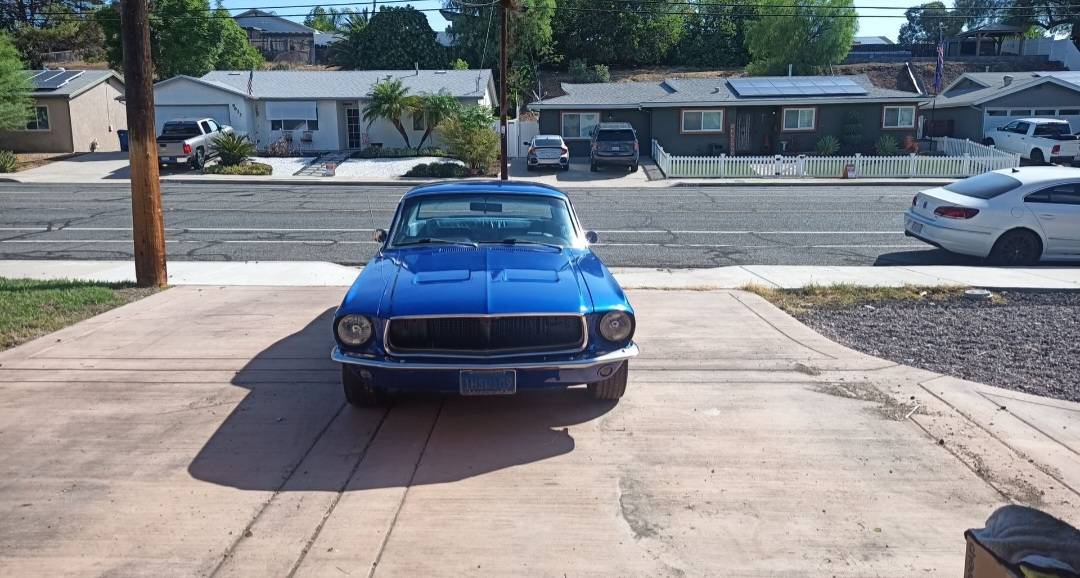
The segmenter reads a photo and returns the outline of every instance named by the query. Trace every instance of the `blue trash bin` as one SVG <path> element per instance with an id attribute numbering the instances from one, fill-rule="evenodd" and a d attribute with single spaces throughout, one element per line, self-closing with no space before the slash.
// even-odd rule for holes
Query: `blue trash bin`
<path id="1" fill-rule="evenodd" d="M 128 131 L 121 129 L 116 131 L 119 139 L 120 149 L 121 151 L 126 152 L 129 150 L 128 137 Z"/>

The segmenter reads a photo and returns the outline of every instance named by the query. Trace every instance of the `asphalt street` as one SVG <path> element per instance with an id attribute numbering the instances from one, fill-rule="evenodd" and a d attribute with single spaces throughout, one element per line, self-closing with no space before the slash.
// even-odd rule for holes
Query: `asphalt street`
<path id="1" fill-rule="evenodd" d="M 568 189 L 583 225 L 598 232 L 602 241 L 594 248 L 610 266 L 707 267 L 745 264 L 811 265 L 970 264 L 978 261 L 940 251 L 903 235 L 902 213 L 919 187 L 801 186 L 751 186 L 654 189 Z M 210 185 L 169 184 L 163 187 L 168 255 L 173 260 L 313 260 L 352 264 L 364 264 L 378 247 L 371 239 L 372 229 L 387 227 L 404 187 L 243 185 L 226 183 Z M 31 184 L 1 183 L 0 188 L 0 259 L 132 259 L 130 197 L 127 184 Z"/>

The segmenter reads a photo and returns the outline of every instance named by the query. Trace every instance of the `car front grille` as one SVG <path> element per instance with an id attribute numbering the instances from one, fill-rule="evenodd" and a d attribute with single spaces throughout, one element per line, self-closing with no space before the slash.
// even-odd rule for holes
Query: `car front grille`
<path id="1" fill-rule="evenodd" d="M 386 348 L 389 353 L 412 354 L 482 355 L 544 353 L 558 351 L 576 351 L 584 348 L 586 340 L 585 326 L 581 315 L 521 315 L 515 316 L 474 316 L 431 317 L 390 319 L 386 333 Z"/>

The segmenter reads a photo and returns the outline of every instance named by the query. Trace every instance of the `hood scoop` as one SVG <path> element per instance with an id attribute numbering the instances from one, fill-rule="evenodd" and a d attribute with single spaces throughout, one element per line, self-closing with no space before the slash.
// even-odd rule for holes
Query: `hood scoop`
<path id="1" fill-rule="evenodd" d="M 557 283 L 559 279 L 558 273 L 553 270 L 521 269 L 504 269 L 499 277 L 499 280 L 509 282 L 546 283 Z"/>
<path id="2" fill-rule="evenodd" d="M 439 271 L 417 272 L 413 277 L 413 284 L 427 284 L 469 281 L 471 274 L 469 270 L 443 270 Z"/>

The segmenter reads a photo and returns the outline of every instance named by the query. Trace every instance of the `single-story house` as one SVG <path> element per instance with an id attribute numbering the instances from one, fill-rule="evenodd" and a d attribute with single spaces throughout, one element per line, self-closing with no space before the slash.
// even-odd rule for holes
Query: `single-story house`
<path id="1" fill-rule="evenodd" d="M 635 128 L 642 149 L 646 154 L 653 138 L 669 153 L 681 155 L 748 155 L 809 152 L 826 134 L 840 139 L 847 117 L 854 112 L 861 121 L 861 148 L 869 153 L 882 134 L 894 135 L 899 143 L 917 131 L 917 106 L 928 99 L 922 94 L 875 87 L 866 75 L 847 76 L 767 77 L 688 79 L 668 79 L 656 82 L 562 84 L 564 95 L 532 103 L 530 108 L 540 111 L 539 132 L 563 135 L 574 156 L 587 156 L 592 128 L 599 122 L 630 122 Z"/>
<path id="2" fill-rule="evenodd" d="M 1048 71 L 1044 72 L 1003 72 L 965 73 L 950 84 L 929 104 L 924 105 L 921 112 L 928 122 L 932 121 L 932 134 L 981 141 L 986 133 L 1019 118 L 1036 117 L 1059 118 L 1070 121 L 1073 127 L 1080 131 L 1080 71 Z"/>
<path id="3" fill-rule="evenodd" d="M 321 61 L 329 45 L 341 38 L 339 34 L 324 32 L 262 10 L 250 9 L 234 16 L 234 20 L 247 34 L 249 43 L 263 54 L 266 60 L 276 62 L 280 61 L 304 63 L 316 63 Z"/>
<path id="4" fill-rule="evenodd" d="M 47 70 L 26 71 L 32 83 L 33 114 L 25 129 L 0 133 L 0 150 L 29 153 L 62 153 L 87 152 L 93 149 L 101 151 L 118 151 L 120 147 L 116 131 L 127 128 L 126 107 L 120 100 L 124 94 L 124 82 L 116 72 L 109 70 Z"/>
<path id="5" fill-rule="evenodd" d="M 166 121 L 179 118 L 213 117 L 219 124 L 231 125 L 238 134 L 247 134 L 260 150 L 284 137 L 291 139 L 299 149 L 311 151 L 330 151 L 366 148 L 370 146 L 403 147 L 404 143 L 401 136 L 390 122 L 380 120 L 369 126 L 363 119 L 367 98 L 376 84 L 387 79 L 400 79 L 411 95 L 433 94 L 445 91 L 458 99 L 463 105 L 491 106 L 495 100 L 495 89 L 490 70 L 372 70 L 368 71 L 213 71 L 199 78 L 178 76 L 157 83 L 154 88 L 156 124 L 158 132 Z M 427 122 L 421 115 L 401 119 L 415 147 L 425 130 Z M 432 145 L 438 145 L 437 135 L 433 135 Z"/>

